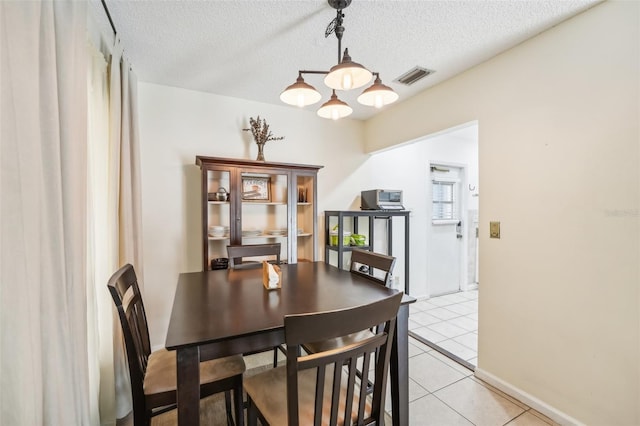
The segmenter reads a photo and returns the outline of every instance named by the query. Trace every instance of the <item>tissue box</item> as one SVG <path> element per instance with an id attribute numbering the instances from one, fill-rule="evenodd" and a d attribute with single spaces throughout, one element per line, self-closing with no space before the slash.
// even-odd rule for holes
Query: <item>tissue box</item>
<path id="1" fill-rule="evenodd" d="M 272 290 L 281 288 L 282 282 L 282 275 L 280 267 L 277 265 L 272 265 L 273 269 L 277 273 L 278 277 L 278 282 L 276 287 L 269 287 L 269 269 L 268 262 L 264 261 L 262 262 L 263 268 L 263 284 L 266 290 Z"/>

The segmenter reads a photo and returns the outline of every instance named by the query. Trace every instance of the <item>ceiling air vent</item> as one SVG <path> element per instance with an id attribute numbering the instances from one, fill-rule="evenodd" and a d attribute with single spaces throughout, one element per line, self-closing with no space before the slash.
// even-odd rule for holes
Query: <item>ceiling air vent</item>
<path id="1" fill-rule="evenodd" d="M 435 72 L 436 71 L 416 66 L 412 69 L 396 79 L 394 81 L 408 86 L 413 84 L 419 80 Z"/>

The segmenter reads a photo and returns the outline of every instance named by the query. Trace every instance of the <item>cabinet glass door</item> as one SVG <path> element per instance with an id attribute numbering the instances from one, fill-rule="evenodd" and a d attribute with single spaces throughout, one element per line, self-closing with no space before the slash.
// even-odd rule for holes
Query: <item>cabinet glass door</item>
<path id="1" fill-rule="evenodd" d="M 281 262 L 288 262 L 288 237 L 290 232 L 288 207 L 289 177 L 285 170 L 281 173 L 276 172 L 267 174 L 245 170 L 240 174 L 241 198 L 241 238 L 242 244 L 256 244 L 281 243 Z"/>
<path id="2" fill-rule="evenodd" d="M 206 174 L 207 200 L 206 215 L 207 237 L 205 265 L 203 265 L 205 269 L 215 269 L 224 266 L 217 259 L 222 259 L 227 257 L 227 250 L 226 248 L 229 243 L 230 233 L 230 197 L 229 193 L 230 185 L 230 170 L 209 169 Z"/>
<path id="3" fill-rule="evenodd" d="M 296 189 L 297 199 L 295 204 L 296 218 L 296 229 L 294 231 L 296 234 L 296 257 L 297 262 L 311 261 L 315 261 L 315 242 L 317 230 L 316 227 L 314 204 L 315 196 L 315 175 L 296 175 Z"/>

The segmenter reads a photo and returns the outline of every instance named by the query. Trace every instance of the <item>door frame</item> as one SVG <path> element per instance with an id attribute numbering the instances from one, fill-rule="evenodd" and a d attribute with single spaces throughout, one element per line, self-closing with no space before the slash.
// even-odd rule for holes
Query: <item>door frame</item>
<path id="1" fill-rule="evenodd" d="M 466 191 L 469 184 L 468 175 L 469 165 L 466 163 L 461 163 L 446 161 L 429 160 L 427 164 L 428 188 L 425 195 L 427 198 L 427 220 L 432 221 L 432 176 L 431 167 L 434 166 L 451 167 L 460 169 L 460 195 L 460 219 L 462 222 L 462 237 L 459 248 L 459 257 L 460 261 L 458 267 L 460 280 L 459 287 L 459 291 L 466 291 L 471 287 L 467 276 L 468 254 L 467 246 L 469 237 L 466 231 L 468 228 L 466 213 L 468 209 L 469 201 L 469 191 Z M 427 274 L 427 280 L 426 287 L 428 298 L 432 297 L 432 284 L 429 279 L 432 265 L 430 257 L 428 255 L 426 260 Z M 427 246 L 429 247 L 431 240 L 431 231 L 433 224 L 431 223 L 426 228 L 426 236 Z"/>

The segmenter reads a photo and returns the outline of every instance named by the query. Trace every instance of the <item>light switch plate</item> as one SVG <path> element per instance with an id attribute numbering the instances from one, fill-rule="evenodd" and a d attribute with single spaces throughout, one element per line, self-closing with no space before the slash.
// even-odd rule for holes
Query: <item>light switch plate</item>
<path id="1" fill-rule="evenodd" d="M 500 237 L 500 222 L 496 222 L 490 222 L 490 238 L 495 238 L 499 239 Z"/>

